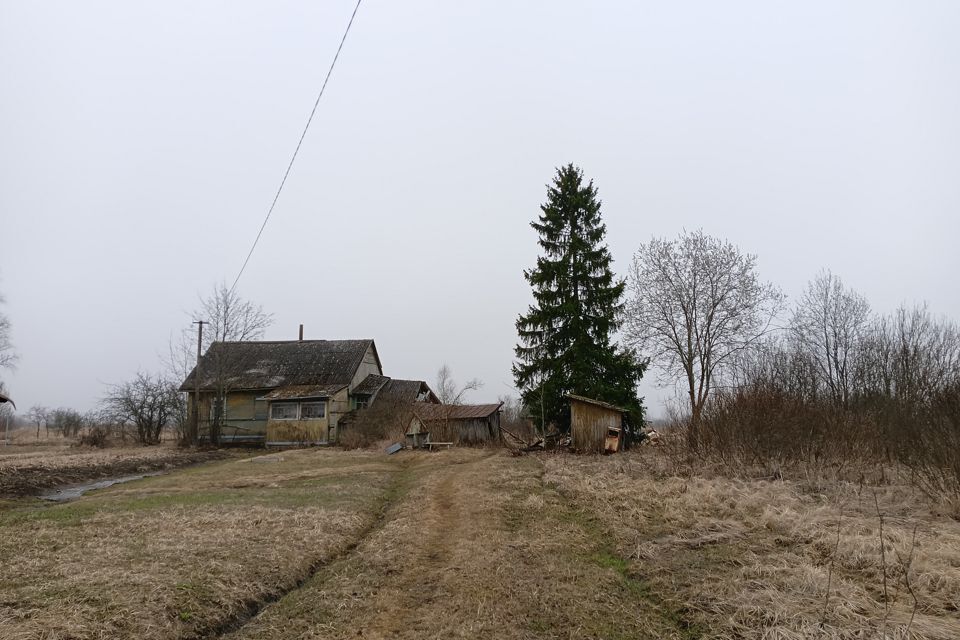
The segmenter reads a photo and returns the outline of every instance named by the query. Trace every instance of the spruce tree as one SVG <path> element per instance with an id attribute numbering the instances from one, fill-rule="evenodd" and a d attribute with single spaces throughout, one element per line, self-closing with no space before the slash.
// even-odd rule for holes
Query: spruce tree
<path id="1" fill-rule="evenodd" d="M 534 303 L 516 322 L 519 339 L 513 371 L 515 382 L 536 422 L 554 423 L 563 431 L 569 430 L 569 403 L 564 396 L 572 392 L 628 408 L 630 423 L 642 424 L 643 408 L 635 388 L 646 367 L 631 350 L 618 347 L 614 342 L 625 282 L 614 278 L 611 268 L 612 258 L 604 242 L 606 231 L 600 215 L 601 204 L 592 181 L 584 184 L 582 171 L 571 164 L 558 169 L 539 217 L 531 225 L 540 235 L 538 242 L 543 252 L 534 269 L 523 272 L 533 291 Z"/>

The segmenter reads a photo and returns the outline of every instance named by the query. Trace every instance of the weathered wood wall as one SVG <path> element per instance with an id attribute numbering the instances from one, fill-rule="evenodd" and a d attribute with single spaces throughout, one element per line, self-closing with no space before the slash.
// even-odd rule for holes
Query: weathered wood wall
<path id="1" fill-rule="evenodd" d="M 451 442 L 457 445 L 480 445 L 487 444 L 499 438 L 499 414 L 495 413 L 487 418 L 436 420 L 427 423 L 423 430 L 430 432 L 430 440 L 434 442 Z"/>
<path id="2" fill-rule="evenodd" d="M 328 439 L 331 442 L 336 442 L 339 437 L 339 422 L 340 418 L 351 410 L 348 389 L 344 388 L 327 401 L 327 418 L 330 429 Z"/>
<path id="3" fill-rule="evenodd" d="M 576 450 L 588 453 L 603 453 L 607 434 L 610 428 L 621 428 L 621 413 L 618 411 L 571 399 L 571 446 Z"/>
<path id="4" fill-rule="evenodd" d="M 370 374 L 382 375 L 382 371 L 377 362 L 377 358 L 372 343 L 367 349 L 359 366 L 349 386 L 350 391 L 359 384 Z"/>

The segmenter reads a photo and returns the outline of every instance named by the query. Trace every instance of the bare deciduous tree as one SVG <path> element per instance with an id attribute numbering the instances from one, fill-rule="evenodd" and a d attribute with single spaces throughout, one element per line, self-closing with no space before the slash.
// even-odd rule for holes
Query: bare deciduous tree
<path id="1" fill-rule="evenodd" d="M 11 326 L 9 319 L 4 313 L 0 312 L 0 369 L 5 368 L 12 368 L 17 359 L 10 336 Z M 0 294 L 0 304 L 4 303 L 4 298 Z"/>
<path id="2" fill-rule="evenodd" d="M 782 307 L 783 295 L 773 285 L 761 282 L 756 272 L 756 255 L 743 253 L 729 242 L 696 231 L 683 233 L 675 240 L 653 239 L 638 250 L 633 259 L 628 284 L 630 298 L 626 306 L 624 331 L 631 344 L 649 355 L 669 378 L 682 380 L 688 397 L 691 414 L 690 442 L 693 443 L 704 405 L 721 373 L 737 356 L 769 331 L 773 320 Z"/>
<path id="3" fill-rule="evenodd" d="M 209 296 L 201 300 L 201 306 L 194 316 L 194 320 L 204 320 L 209 323 L 204 334 L 204 350 L 214 342 L 238 342 L 255 340 L 263 336 L 264 332 L 273 322 L 272 314 L 265 312 L 262 306 L 243 299 L 236 290 L 231 290 L 223 283 L 216 285 Z"/>
<path id="4" fill-rule="evenodd" d="M 39 405 L 34 405 L 27 411 L 27 417 L 36 424 L 36 437 L 39 441 L 41 426 L 47 425 L 49 410 L 44 407 Z M 47 431 L 49 431 L 49 427 L 47 426 Z"/>
<path id="5" fill-rule="evenodd" d="M 262 337 L 265 331 L 273 322 L 272 314 L 267 313 L 262 307 L 244 299 L 234 290 L 222 283 L 215 286 L 210 296 L 201 300 L 200 309 L 194 315 L 194 320 L 204 320 L 209 323 L 204 332 L 204 348 L 205 352 L 215 342 L 240 342 L 254 340 Z M 203 372 L 203 378 L 213 382 L 214 393 L 210 419 L 210 439 L 212 444 L 219 445 L 219 437 L 224 415 L 224 405 L 229 386 L 227 372 L 231 370 L 232 363 L 228 361 L 230 355 L 224 350 L 217 350 L 212 353 L 212 357 L 206 360 L 209 370 Z"/>
<path id="6" fill-rule="evenodd" d="M 853 388 L 860 346 L 870 319 L 870 305 L 864 297 L 851 289 L 845 288 L 840 278 L 826 270 L 810 282 L 795 308 L 790 321 L 790 333 L 800 344 L 815 364 L 819 379 L 839 406 L 848 407 Z"/>
<path id="7" fill-rule="evenodd" d="M 172 334 L 169 340 L 167 353 L 160 356 L 163 362 L 165 375 L 172 381 L 185 381 L 196 364 L 196 339 L 195 334 L 185 327 L 175 338 Z M 178 393 L 178 402 L 174 410 L 171 420 L 176 430 L 177 440 L 182 443 L 194 443 L 196 439 L 196 434 L 191 434 L 190 419 L 187 398 L 187 393 Z"/>
<path id="8" fill-rule="evenodd" d="M 437 372 L 436 381 L 436 392 L 437 396 L 443 404 L 450 404 L 455 405 L 462 404 L 465 396 L 467 392 L 477 390 L 483 387 L 483 382 L 477 378 L 470 379 L 460 387 L 455 380 L 451 369 L 447 364 L 443 364 Z"/>
<path id="9" fill-rule="evenodd" d="M 65 437 L 75 436 L 79 433 L 83 426 L 83 416 L 77 411 L 73 409 L 61 407 L 50 411 L 48 415 L 48 426 L 52 426 L 55 431 Z"/>
<path id="10" fill-rule="evenodd" d="M 873 321 L 864 333 L 857 364 L 856 381 L 857 392 L 862 396 L 891 398 L 912 405 L 928 403 L 946 388 L 960 380 L 960 328 L 955 322 L 934 318 L 925 305 L 899 308 L 890 316 L 884 316 Z"/>
<path id="11" fill-rule="evenodd" d="M 159 376 L 154 377 L 148 374 L 138 373 L 133 380 L 113 386 L 104 400 L 104 407 L 117 422 L 135 427 L 137 440 L 143 444 L 159 444 L 162 430 L 169 422 L 178 402 L 178 394 L 175 384 Z"/>

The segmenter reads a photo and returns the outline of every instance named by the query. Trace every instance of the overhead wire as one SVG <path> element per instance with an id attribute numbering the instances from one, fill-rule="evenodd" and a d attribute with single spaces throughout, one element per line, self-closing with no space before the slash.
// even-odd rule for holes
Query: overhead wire
<path id="1" fill-rule="evenodd" d="M 260 240 L 264 230 L 273 212 L 299 152 L 331 76 L 358 11 L 362 0 L 358 0 L 354 8 L 335 54 L 332 60 L 314 104 L 279 186 L 257 235 L 230 290 L 232 294 L 245 270 Z"/>

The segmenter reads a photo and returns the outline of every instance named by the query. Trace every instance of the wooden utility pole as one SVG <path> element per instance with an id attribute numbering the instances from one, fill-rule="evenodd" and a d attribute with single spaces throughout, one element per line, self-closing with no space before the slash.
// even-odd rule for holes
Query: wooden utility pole
<path id="1" fill-rule="evenodd" d="M 203 325 L 210 322 L 199 320 L 192 323 L 198 325 L 197 362 L 194 372 L 195 392 L 194 397 L 189 444 L 193 445 L 197 444 L 199 433 L 200 400 L 201 372 L 202 341 Z"/>

